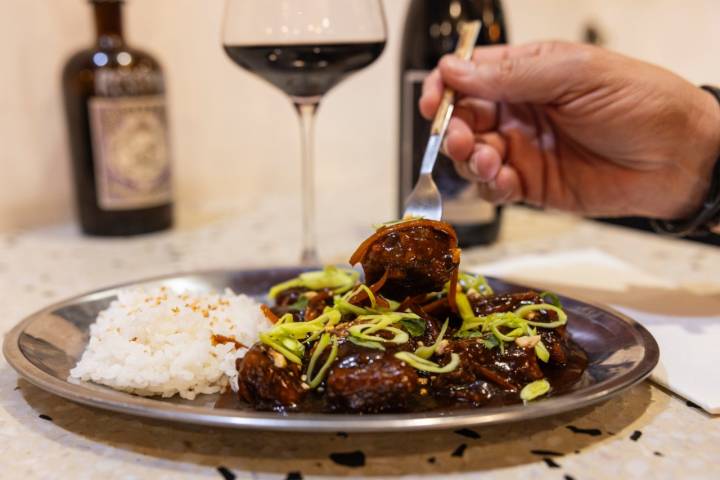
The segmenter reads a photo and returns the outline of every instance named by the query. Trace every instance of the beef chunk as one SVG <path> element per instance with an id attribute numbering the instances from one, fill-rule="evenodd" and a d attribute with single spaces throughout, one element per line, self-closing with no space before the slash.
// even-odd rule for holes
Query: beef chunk
<path id="1" fill-rule="evenodd" d="M 395 226 L 382 228 L 361 247 L 351 259 L 351 263 L 361 262 L 368 283 L 373 283 L 380 279 L 387 271 L 387 280 L 379 291 L 386 297 L 400 300 L 409 295 L 417 295 L 421 293 L 441 290 L 459 264 L 459 252 L 454 232 L 449 225 L 426 220 L 407 221 Z"/>
<path id="2" fill-rule="evenodd" d="M 535 304 L 544 303 L 538 293 L 531 292 L 515 293 L 487 297 L 479 295 L 470 296 L 469 299 L 474 312 L 477 316 L 484 316 L 494 313 L 511 312 L 527 304 Z"/>
<path id="3" fill-rule="evenodd" d="M 554 329 L 548 329 L 538 328 L 538 333 L 540 334 L 542 342 L 550 353 L 549 363 L 560 366 L 566 365 L 569 359 L 570 353 L 570 338 L 565 325 Z"/>
<path id="4" fill-rule="evenodd" d="M 514 344 L 507 344 L 503 353 L 498 346 L 488 350 L 478 339 L 451 340 L 442 355 L 448 358 L 441 359 L 438 363 L 443 364 L 449 361 L 449 355 L 453 352 L 458 354 L 461 360 L 460 365 L 455 371 L 434 377 L 432 385 L 441 395 L 456 397 L 460 394 L 465 396 L 468 391 L 475 391 L 474 395 L 478 396 L 477 402 L 482 398 L 490 398 L 492 391 L 498 389 L 509 392 L 518 392 L 526 383 L 545 377 L 540 368 L 533 348 L 522 348 Z M 468 388 L 472 384 L 475 388 Z"/>
<path id="5" fill-rule="evenodd" d="M 338 358 L 329 372 L 326 383 L 327 399 L 334 409 L 342 411 L 372 413 L 387 411 L 402 411 L 406 406 L 417 385 L 418 376 L 414 368 L 395 358 L 391 352 L 360 347 L 348 342 L 341 345 Z"/>
<path id="6" fill-rule="evenodd" d="M 241 399 L 246 401 L 257 408 L 284 409 L 291 409 L 297 406 L 303 399 L 307 391 L 302 387 L 301 372 L 300 366 L 294 363 L 285 361 L 284 357 L 270 348 L 260 343 L 256 343 L 246 354 L 243 359 L 238 359 L 237 364 L 239 375 L 239 395 Z"/>

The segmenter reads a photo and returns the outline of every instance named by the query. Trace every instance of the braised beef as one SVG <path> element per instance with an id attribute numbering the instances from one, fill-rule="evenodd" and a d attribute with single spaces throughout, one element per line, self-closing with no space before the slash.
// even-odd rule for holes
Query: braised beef
<path id="1" fill-rule="evenodd" d="M 329 372 L 326 384 L 327 399 L 332 409 L 342 411 L 373 413 L 389 411 L 403 411 L 409 403 L 417 387 L 418 375 L 415 369 L 394 357 L 391 352 L 361 347 L 346 341 L 341 347 L 336 362 Z"/>
<path id="2" fill-rule="evenodd" d="M 293 409 L 301 403 L 308 390 L 302 386 L 301 369 L 299 365 L 286 361 L 283 356 L 263 344 L 257 343 L 247 352 L 243 358 L 237 360 L 239 394 L 242 399 L 260 408 L 275 409 Z"/>
<path id="3" fill-rule="evenodd" d="M 511 315 L 496 315 L 484 321 L 499 321 L 490 329 L 476 325 L 461 329 L 464 323 L 457 299 L 459 254 L 455 233 L 449 225 L 426 220 L 411 220 L 381 228 L 361 245 L 351 259 L 351 264 L 361 263 L 365 274 L 365 286 L 346 287 L 338 293 L 336 277 L 317 290 L 290 288 L 277 294 L 269 319 L 276 322 L 277 348 L 283 350 L 283 340 L 296 352 L 304 352 L 301 365 L 294 363 L 283 353 L 263 344 L 255 344 L 237 364 L 239 376 L 239 398 L 256 408 L 290 411 L 379 413 L 486 406 L 520 402 L 520 391 L 531 382 L 545 378 L 551 383 L 551 396 L 568 389 L 579 379 L 587 365 L 587 357 L 573 341 L 565 325 L 557 326 L 558 315 L 551 307 L 523 312 L 524 326 L 519 335 L 516 330 L 518 318 Z M 463 284 L 475 318 L 514 311 L 526 305 L 545 303 L 541 295 L 533 291 L 492 295 Z M 328 309 L 336 308 L 333 323 L 323 320 L 304 326 L 298 322 L 312 322 Z M 431 364 L 422 364 L 421 352 L 420 346 L 435 348 L 422 352 Z M 439 337 L 442 326 L 447 321 L 448 325 L 441 342 Z M 344 304 L 333 305 L 338 294 L 342 296 Z M 292 313 L 292 320 L 278 318 L 286 312 Z M 547 350 L 549 359 L 537 345 L 540 341 Z M 290 332 L 304 332 L 294 337 L 282 336 Z M 372 322 L 370 330 L 357 326 Z M 450 368 L 454 358 L 460 362 Z"/>
<path id="4" fill-rule="evenodd" d="M 416 220 L 382 228 L 359 248 L 350 260 L 350 264 L 361 263 L 367 282 L 372 284 L 387 272 L 388 277 L 381 290 L 382 294 L 390 298 L 401 300 L 410 295 L 441 290 L 459 264 L 459 252 L 454 231 L 439 227 L 440 223 L 423 220 Z"/>

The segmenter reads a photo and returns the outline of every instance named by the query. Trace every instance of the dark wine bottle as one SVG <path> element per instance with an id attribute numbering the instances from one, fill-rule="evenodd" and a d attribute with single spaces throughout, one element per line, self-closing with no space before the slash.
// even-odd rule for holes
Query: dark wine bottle
<path id="1" fill-rule="evenodd" d="M 127 46 L 123 37 L 121 11 L 123 0 L 92 0 L 97 36 L 95 46 L 75 53 L 66 63 L 62 78 L 78 212 L 82 230 L 91 235 L 132 235 L 165 229 L 172 225 L 172 206 L 169 146 L 166 117 L 163 73 L 158 63 L 151 55 Z"/>
<path id="2" fill-rule="evenodd" d="M 459 26 L 466 20 L 482 20 L 482 28 L 477 44 L 485 45 L 506 43 L 506 30 L 500 0 L 412 0 L 408 10 L 403 39 L 400 98 L 399 204 L 401 213 L 405 201 L 417 179 L 431 124 L 420 116 L 418 106 L 423 80 L 437 64 L 442 55 L 453 52 L 459 35 Z M 441 154 L 436 164 L 433 175 L 443 197 L 443 219 L 453 225 L 457 232 L 461 246 L 489 244 L 496 240 L 501 222 L 502 209 L 482 200 L 478 195 L 477 186 L 461 178 L 456 172 L 450 159 Z"/>

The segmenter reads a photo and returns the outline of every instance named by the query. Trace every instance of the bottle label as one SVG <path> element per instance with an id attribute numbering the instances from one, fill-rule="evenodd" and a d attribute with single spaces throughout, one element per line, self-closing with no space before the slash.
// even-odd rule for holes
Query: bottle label
<path id="1" fill-rule="evenodd" d="M 165 102 L 163 95 L 128 97 L 92 97 L 88 106 L 92 141 L 98 205 L 103 210 L 121 210 L 147 208 L 169 203 L 171 199 L 171 178 Z"/>
<path id="2" fill-rule="evenodd" d="M 430 129 L 430 123 L 419 114 L 418 104 L 422 91 L 422 83 L 430 72 L 426 70 L 408 70 L 403 73 L 401 135 L 400 197 L 403 201 L 410 193 L 417 179 Z M 450 158 L 440 153 L 433 171 L 433 177 L 443 198 L 443 220 L 458 226 L 467 226 L 493 223 L 496 218 L 496 208 L 479 196 L 477 185 L 464 179 L 458 175 Z"/>

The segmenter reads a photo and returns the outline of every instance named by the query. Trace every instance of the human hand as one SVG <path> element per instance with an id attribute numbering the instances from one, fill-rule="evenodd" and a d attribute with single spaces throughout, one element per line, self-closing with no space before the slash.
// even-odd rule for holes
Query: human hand
<path id="1" fill-rule="evenodd" d="M 567 210 L 591 216 L 637 215 L 669 219 L 685 217 L 695 212 L 706 195 L 714 162 L 720 153 L 720 109 L 713 96 L 667 70 L 596 47 L 569 43 L 546 42 L 517 46 L 497 46 L 476 48 L 471 63 L 447 54 L 426 80 L 420 102 L 421 113 L 427 118 L 434 116 L 445 84 L 456 90 L 458 98 L 443 149 L 452 158 L 459 173 L 469 180 L 478 182 L 483 196 L 496 203 L 523 201 L 533 205 Z"/>

